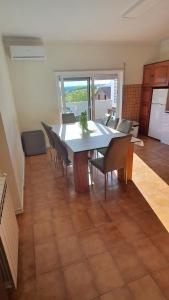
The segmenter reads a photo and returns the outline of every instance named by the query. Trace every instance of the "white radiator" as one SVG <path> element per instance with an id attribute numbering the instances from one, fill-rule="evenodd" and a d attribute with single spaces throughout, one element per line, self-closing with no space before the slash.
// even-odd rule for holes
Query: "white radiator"
<path id="1" fill-rule="evenodd" d="M 17 286 L 17 279 L 18 259 L 18 239 L 19 237 L 18 226 L 14 210 L 13 203 L 12 199 L 11 199 L 9 191 L 5 181 L 4 185 L 2 193 L 1 191 L 0 206 L 0 261 L 3 274 L 5 281 L 6 287 Z"/>

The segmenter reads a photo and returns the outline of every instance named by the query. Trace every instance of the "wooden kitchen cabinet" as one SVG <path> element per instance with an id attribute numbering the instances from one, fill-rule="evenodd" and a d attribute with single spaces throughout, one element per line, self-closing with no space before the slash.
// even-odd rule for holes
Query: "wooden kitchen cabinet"
<path id="1" fill-rule="evenodd" d="M 140 111 L 140 133 L 144 135 L 146 135 L 148 134 L 149 120 L 151 107 L 152 91 L 152 87 L 144 87 L 142 90 L 141 102 Z"/>
<path id="2" fill-rule="evenodd" d="M 155 65 L 154 66 L 154 73 L 152 82 L 152 86 L 157 87 L 164 87 L 168 86 L 169 80 L 169 65 L 166 63 L 160 63 Z"/>
<path id="3" fill-rule="evenodd" d="M 160 62 L 147 65 L 144 66 L 143 75 L 143 84 L 144 86 L 161 87 L 165 87 L 169 85 L 169 61 L 164 61 L 166 62 Z"/>
<path id="4" fill-rule="evenodd" d="M 154 73 L 154 66 L 152 65 L 148 65 L 144 67 L 143 76 L 143 85 L 146 86 L 151 86 L 152 84 Z"/>

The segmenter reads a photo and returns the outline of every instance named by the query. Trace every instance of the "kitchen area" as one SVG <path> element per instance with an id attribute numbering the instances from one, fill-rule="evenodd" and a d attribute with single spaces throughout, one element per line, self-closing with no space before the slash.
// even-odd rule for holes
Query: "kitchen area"
<path id="1" fill-rule="evenodd" d="M 167 88 L 162 88 L 164 89 L 158 88 L 154 88 L 153 90 L 151 107 L 150 114 L 149 127 L 148 136 L 159 140 L 163 143 L 168 144 L 169 144 L 169 93 Z"/>
<path id="2" fill-rule="evenodd" d="M 150 64 L 144 66 L 143 75 L 142 92 L 140 108 L 140 134 L 151 137 L 158 140 L 162 143 L 169 145 L 169 60 Z"/>

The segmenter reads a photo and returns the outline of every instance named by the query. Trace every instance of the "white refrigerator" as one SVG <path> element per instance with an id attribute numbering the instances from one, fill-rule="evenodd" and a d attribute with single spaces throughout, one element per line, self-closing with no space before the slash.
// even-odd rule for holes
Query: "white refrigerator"
<path id="1" fill-rule="evenodd" d="M 149 124 L 149 127 L 148 136 L 152 137 L 159 140 L 161 139 L 162 130 L 162 126 L 163 116 L 165 112 L 167 99 L 168 93 L 168 89 L 164 88 L 166 89 L 153 89 L 152 101 L 151 108 Z"/>

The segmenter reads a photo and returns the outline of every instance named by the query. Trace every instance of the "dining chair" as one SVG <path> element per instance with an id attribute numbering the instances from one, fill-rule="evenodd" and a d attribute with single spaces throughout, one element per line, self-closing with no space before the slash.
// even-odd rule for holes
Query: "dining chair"
<path id="1" fill-rule="evenodd" d="M 131 140 L 131 135 L 125 135 L 127 136 L 112 138 L 112 139 L 109 144 L 109 145 L 106 149 L 106 151 L 104 157 L 97 158 L 93 159 L 90 160 L 90 164 L 91 168 L 90 167 L 91 173 L 91 182 L 93 182 L 93 171 L 92 167 L 94 166 L 95 167 L 103 173 L 105 177 L 105 190 L 104 188 L 105 194 L 105 198 L 106 200 L 107 185 L 108 173 L 113 171 L 116 170 L 125 169 L 126 162 L 128 149 L 129 144 Z M 127 174 L 124 174 L 126 181 L 127 183 Z"/>
<path id="2" fill-rule="evenodd" d="M 113 129 L 116 129 L 118 125 L 119 121 L 119 117 L 111 116 L 106 125 L 107 126 Z"/>
<path id="3" fill-rule="evenodd" d="M 71 165 L 71 162 L 68 157 L 68 153 L 65 143 L 58 137 L 56 133 L 52 132 L 53 137 L 56 151 L 58 153 L 58 157 L 59 161 L 60 162 L 64 172 L 64 166 L 66 169 L 66 177 L 67 175 L 67 167 Z"/>
<path id="4" fill-rule="evenodd" d="M 127 134 L 130 134 L 132 128 L 132 124 L 133 122 L 129 120 L 123 119 L 122 119 L 116 128 L 113 128 L 120 132 Z M 101 148 L 97 150 L 98 152 L 99 153 L 103 155 L 105 155 L 107 148 Z"/>
<path id="5" fill-rule="evenodd" d="M 51 160 L 52 162 L 53 160 L 56 167 L 57 159 L 57 154 L 55 150 L 55 145 L 52 133 L 52 127 L 44 122 L 41 122 L 42 125 L 45 131 L 48 138 L 50 147 L 49 149 L 50 153 Z"/>
<path id="6" fill-rule="evenodd" d="M 132 126 L 133 122 L 131 120 L 123 119 L 122 119 L 118 125 L 117 127 L 117 131 L 119 131 L 126 134 L 129 134 L 132 128 Z"/>
<path id="7" fill-rule="evenodd" d="M 74 123 L 76 122 L 76 119 L 74 113 L 62 113 L 62 122 L 63 124 Z"/>

